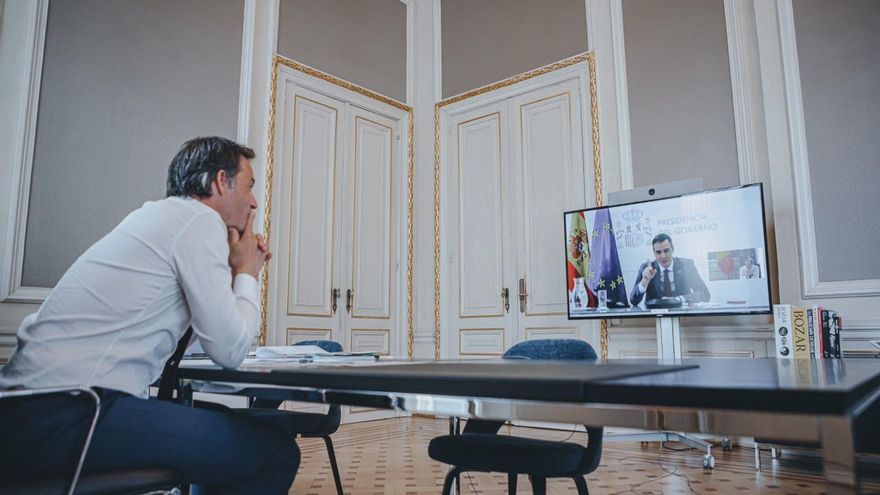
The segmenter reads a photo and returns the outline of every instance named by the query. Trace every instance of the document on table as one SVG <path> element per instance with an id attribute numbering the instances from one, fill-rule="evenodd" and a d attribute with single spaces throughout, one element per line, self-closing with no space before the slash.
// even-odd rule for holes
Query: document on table
<path id="1" fill-rule="evenodd" d="M 296 345 L 294 346 L 263 346 L 257 348 L 253 356 L 258 359 L 265 359 L 272 360 L 279 359 L 283 360 L 292 359 L 310 359 L 317 355 L 329 354 L 325 350 L 320 347 L 312 345 Z"/>

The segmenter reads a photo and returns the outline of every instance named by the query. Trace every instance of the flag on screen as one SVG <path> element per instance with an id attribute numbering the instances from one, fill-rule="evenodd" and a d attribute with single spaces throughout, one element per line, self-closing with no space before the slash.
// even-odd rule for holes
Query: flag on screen
<path id="1" fill-rule="evenodd" d="M 570 226 L 567 245 L 567 283 L 569 294 L 574 290 L 577 278 L 586 278 L 587 274 L 587 269 L 590 259 L 589 239 L 588 239 L 586 222 L 582 212 L 573 214 Z M 587 299 L 586 306 L 595 308 L 596 302 L 595 294 L 587 287 L 586 280 L 584 284 L 587 292 Z"/>
<path id="2" fill-rule="evenodd" d="M 596 211 L 593 228 L 588 239 L 592 245 L 592 251 L 588 266 L 588 272 L 589 288 L 594 292 L 600 289 L 606 290 L 608 308 L 629 306 L 628 299 L 619 258 L 614 231 L 608 207 Z"/>

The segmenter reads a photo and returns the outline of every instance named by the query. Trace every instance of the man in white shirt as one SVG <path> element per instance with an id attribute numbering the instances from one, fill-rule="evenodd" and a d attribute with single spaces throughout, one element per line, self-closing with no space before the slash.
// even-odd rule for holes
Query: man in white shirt
<path id="1" fill-rule="evenodd" d="M 258 330 L 260 314 L 257 277 L 262 265 L 272 257 L 261 236 L 251 231 L 257 203 L 253 192 L 252 150 L 222 137 L 196 138 L 184 144 L 169 166 L 166 199 L 146 203 L 90 248 L 70 267 L 38 311 L 24 319 L 18 333 L 18 347 L 7 365 L 0 370 L 0 387 L 49 387 L 79 385 L 95 387 L 102 398 L 101 417 L 86 460 L 85 472 L 161 466 L 176 470 L 203 493 L 287 493 L 299 465 L 300 453 L 291 436 L 278 426 L 238 414 L 192 408 L 147 398 L 149 385 L 156 380 L 189 324 L 209 356 L 222 367 L 235 368 L 242 362 Z M 21 453 L 7 469 L 29 470 L 28 446 L 16 445 Z M 75 434 L 60 430 L 52 445 L 75 444 Z"/>

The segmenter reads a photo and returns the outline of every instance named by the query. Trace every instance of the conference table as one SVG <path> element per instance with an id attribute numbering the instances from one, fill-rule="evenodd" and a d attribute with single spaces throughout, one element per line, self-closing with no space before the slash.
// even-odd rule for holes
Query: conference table
<path id="1" fill-rule="evenodd" d="M 383 360 L 373 363 L 349 363 L 247 362 L 235 370 L 223 369 L 209 363 L 182 361 L 178 378 L 195 390 L 393 409 L 400 411 L 464 418 L 525 420 L 651 430 L 750 436 L 778 441 L 821 445 L 824 475 L 829 493 L 860 493 L 856 452 L 876 451 L 880 416 L 880 361 L 872 359 L 787 360 L 766 359 L 703 359 L 662 362 L 647 360 L 569 361 L 489 360 Z"/>

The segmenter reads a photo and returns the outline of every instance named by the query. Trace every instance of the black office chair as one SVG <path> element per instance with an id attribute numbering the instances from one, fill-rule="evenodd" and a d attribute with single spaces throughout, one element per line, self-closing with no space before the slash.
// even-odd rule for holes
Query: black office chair
<path id="1" fill-rule="evenodd" d="M 249 409 L 235 411 L 254 417 L 269 421 L 284 428 L 294 435 L 306 438 L 321 438 L 325 444 L 338 495 L 343 495 L 343 489 L 331 435 L 338 430 L 341 420 L 341 410 L 339 405 L 330 405 L 326 413 L 312 413 L 296 411 L 279 410 L 282 400 L 254 398 Z M 295 345 L 311 345 L 319 347 L 328 352 L 342 352 L 343 348 L 340 343 L 329 340 L 310 340 L 299 342 Z"/>
<path id="2" fill-rule="evenodd" d="M 84 387 L 0 390 L 0 427 L 3 440 L 0 444 L 0 478 L 3 486 L 0 492 L 7 495 L 75 494 L 86 495 L 180 494 L 178 473 L 170 470 L 158 468 L 131 469 L 108 472 L 82 474 L 82 469 L 100 412 L 100 397 L 94 390 Z M 12 472 L 10 468 L 12 456 L 17 459 L 16 466 L 26 466 L 23 471 Z M 40 421 L 41 415 L 48 411 L 52 413 L 50 421 Z"/>
<path id="3" fill-rule="evenodd" d="M 462 472 L 507 472 L 509 493 L 515 494 L 518 474 L 527 474 L 531 481 L 534 494 L 546 494 L 546 478 L 573 478 L 579 494 L 589 494 L 585 477 L 599 466 L 602 448 L 603 428 L 587 427 L 588 443 L 586 447 L 576 443 L 551 441 L 496 434 L 505 421 L 469 420 L 466 425 L 463 434 L 441 436 L 431 440 L 428 452 L 432 459 L 451 465 L 443 486 L 443 494 L 448 495 L 454 482 Z M 503 358 L 512 359 L 561 360 L 596 360 L 597 356 L 593 348 L 585 341 L 566 339 L 547 339 L 522 342 L 514 346 L 505 353 Z"/>

